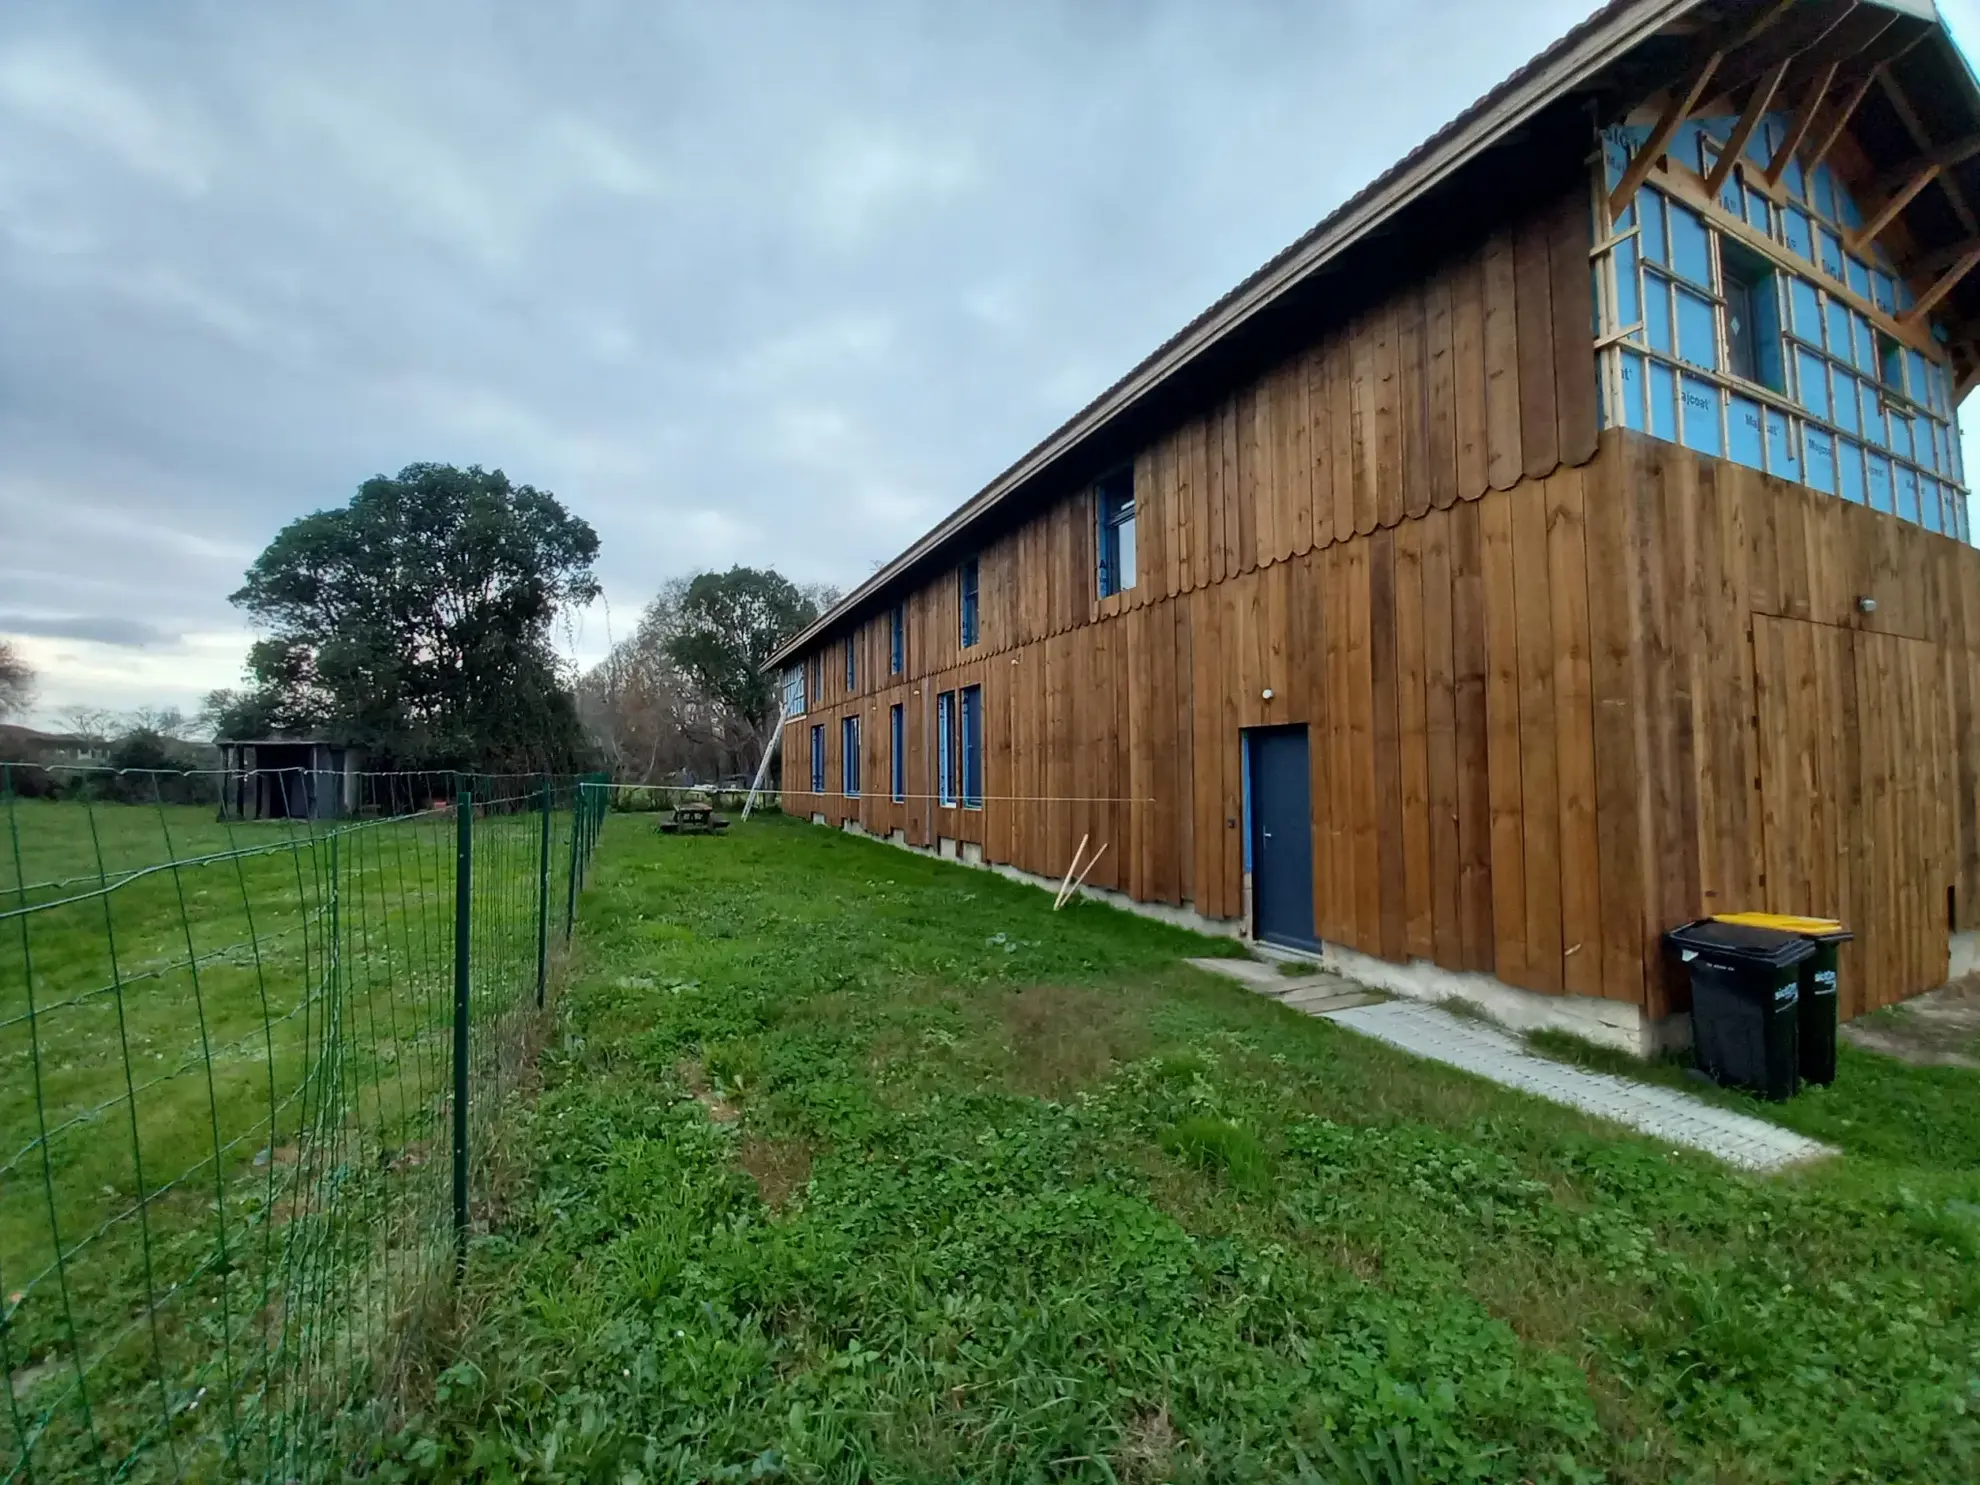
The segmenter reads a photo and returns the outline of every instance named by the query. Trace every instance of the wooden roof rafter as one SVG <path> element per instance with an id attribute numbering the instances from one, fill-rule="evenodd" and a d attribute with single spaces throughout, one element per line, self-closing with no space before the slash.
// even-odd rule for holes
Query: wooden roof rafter
<path id="1" fill-rule="evenodd" d="M 1793 61 L 1792 57 L 1782 59 L 1754 87 L 1743 110 L 1706 183 L 1706 195 L 1715 197 L 1741 157 L 1755 129 L 1765 116 Z"/>
<path id="2" fill-rule="evenodd" d="M 1665 108 L 1641 148 L 1634 153 L 1615 189 L 1610 194 L 1608 206 L 1612 215 L 1621 213 L 1662 157 L 1679 128 L 1696 113 L 1711 94 L 1711 86 L 1730 57 L 1768 32 L 1780 19 L 1794 8 L 1797 0 L 1775 0 L 1743 27 L 1722 27 L 1707 33 L 1694 45 L 1694 62 L 1682 73 L 1684 81 L 1674 88 Z"/>
<path id="3" fill-rule="evenodd" d="M 1832 84 L 1839 66 L 1839 61 L 1830 60 L 1823 67 L 1810 87 L 1785 137 L 1763 173 L 1769 186 L 1777 185 L 1789 161 L 1794 158 L 1809 130 L 1823 98 Z"/>
<path id="4" fill-rule="evenodd" d="M 1897 218 L 1902 211 L 1922 189 L 1940 176 L 1942 168 L 1935 164 L 1928 164 L 1914 172 L 1910 178 L 1878 207 L 1861 229 L 1849 235 L 1848 244 L 1851 251 L 1860 255 L 1866 254 L 1868 248 Z"/>
<path id="5" fill-rule="evenodd" d="M 1916 294 L 1914 305 L 1900 317 L 1900 323 L 1910 327 L 1921 325 L 1932 309 L 1975 267 L 1980 265 L 1980 243 L 1973 243 L 1962 253 L 1922 292 Z"/>

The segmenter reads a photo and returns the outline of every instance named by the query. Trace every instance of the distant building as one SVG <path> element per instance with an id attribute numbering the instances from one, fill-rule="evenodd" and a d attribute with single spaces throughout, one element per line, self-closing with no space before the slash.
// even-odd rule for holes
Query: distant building
<path id="1" fill-rule="evenodd" d="M 319 738 L 280 737 L 260 739 L 215 739 L 223 759 L 222 817 L 243 820 L 277 819 L 335 820 L 356 813 L 360 800 L 361 749 Z"/>

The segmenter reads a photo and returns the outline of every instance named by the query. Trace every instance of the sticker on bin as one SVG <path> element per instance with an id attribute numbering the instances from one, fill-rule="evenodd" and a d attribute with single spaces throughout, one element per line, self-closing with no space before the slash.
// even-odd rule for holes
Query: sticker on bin
<path id="1" fill-rule="evenodd" d="M 1792 1004 L 1798 1000 L 1798 985 L 1790 983 L 1776 988 L 1773 998 L 1776 1004 Z"/>
<path id="2" fill-rule="evenodd" d="M 1833 970 L 1817 971 L 1814 977 L 1818 993 L 1825 993 L 1832 994 L 1836 992 L 1837 982 L 1837 972 Z"/>

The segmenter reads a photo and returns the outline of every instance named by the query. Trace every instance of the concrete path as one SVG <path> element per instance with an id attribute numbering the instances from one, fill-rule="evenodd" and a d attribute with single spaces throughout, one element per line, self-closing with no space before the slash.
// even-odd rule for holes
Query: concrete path
<path id="1" fill-rule="evenodd" d="M 1555 1062 L 1527 1051 L 1521 1040 L 1503 1030 L 1415 1001 L 1382 999 L 1326 972 L 1290 978 L 1273 966 L 1247 960 L 1191 960 L 1192 964 L 1244 983 L 1251 989 L 1415 1055 L 1449 1065 L 1506 1086 L 1613 1121 L 1670 1144 L 1700 1150 L 1743 1169 L 1770 1172 L 1837 1153 L 1833 1148 L 1758 1118 L 1721 1108 L 1686 1093 Z"/>

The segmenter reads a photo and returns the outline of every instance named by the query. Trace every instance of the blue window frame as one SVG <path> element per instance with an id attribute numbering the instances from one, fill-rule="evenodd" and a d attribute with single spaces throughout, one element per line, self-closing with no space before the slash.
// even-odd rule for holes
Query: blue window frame
<path id="1" fill-rule="evenodd" d="M 897 703 L 890 708 L 890 790 L 892 801 L 903 802 L 906 796 L 905 749 L 905 709 L 903 704 Z"/>
<path id="2" fill-rule="evenodd" d="M 961 760 L 962 802 L 966 808 L 982 808 L 984 797 L 982 743 L 982 698 L 980 685 L 964 688 L 961 692 Z"/>
<path id="3" fill-rule="evenodd" d="M 810 773 L 811 793 L 822 794 L 825 788 L 825 754 L 824 725 L 816 724 L 810 728 Z"/>
<path id="4" fill-rule="evenodd" d="M 956 802 L 956 781 L 954 764 L 955 722 L 955 692 L 950 691 L 939 693 L 937 700 L 937 763 L 939 804 L 952 807 Z"/>
<path id="5" fill-rule="evenodd" d="M 961 564 L 958 574 L 959 606 L 959 635 L 961 647 L 967 648 L 975 645 L 979 639 L 978 559 L 972 556 Z"/>
<path id="6" fill-rule="evenodd" d="M 1098 574 L 1099 595 L 1105 597 L 1134 586 L 1136 577 L 1135 501 L 1132 466 L 1125 466 L 1104 477 L 1096 486 Z"/>
<path id="7" fill-rule="evenodd" d="M 842 792 L 849 797 L 857 797 L 860 792 L 859 718 L 855 716 L 842 717 Z"/>
<path id="8" fill-rule="evenodd" d="M 803 666 L 791 666 L 785 671 L 783 691 L 783 709 L 788 716 L 802 715 L 806 709 L 805 678 Z"/>
<path id="9" fill-rule="evenodd" d="M 846 690 L 849 695 L 856 689 L 857 679 L 856 652 L 856 636 L 848 636 L 845 642 L 845 679 Z"/>
<path id="10" fill-rule="evenodd" d="M 905 658 L 905 604 L 896 604 L 892 610 L 890 622 L 890 673 L 896 675 L 903 673 Z"/>

